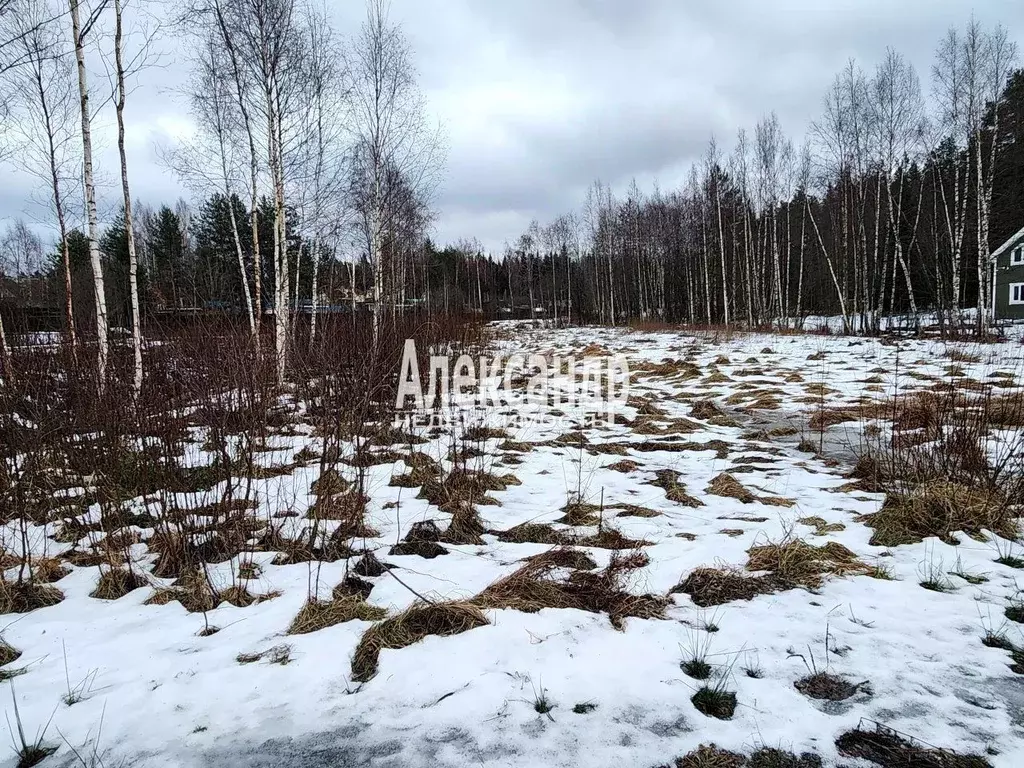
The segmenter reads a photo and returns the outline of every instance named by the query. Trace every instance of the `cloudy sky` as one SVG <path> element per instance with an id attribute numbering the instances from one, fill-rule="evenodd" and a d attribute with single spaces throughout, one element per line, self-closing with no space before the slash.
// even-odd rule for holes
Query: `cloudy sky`
<path id="1" fill-rule="evenodd" d="M 835 73 L 853 56 L 869 73 L 890 45 L 905 54 L 916 66 L 927 92 L 933 53 L 946 28 L 965 24 L 973 12 L 985 25 L 1003 24 L 1024 49 L 1024 2 L 1016 0 L 827 0 L 720 0 L 713 2 L 646 0 L 393 0 L 392 18 L 401 23 L 414 48 L 421 85 L 434 118 L 441 122 L 447 135 L 447 164 L 436 196 L 434 238 L 441 243 L 474 236 L 495 252 L 519 235 L 534 218 L 544 222 L 581 204 L 588 185 L 598 178 L 622 190 L 635 178 L 643 189 L 676 187 L 713 134 L 728 152 L 739 127 L 750 129 L 766 112 L 776 111 L 786 131 L 798 141 L 820 111 L 822 98 Z M 130 176 L 136 198 L 154 205 L 188 194 L 160 163 L 158 149 L 188 129 L 188 116 L 178 92 L 190 68 L 172 38 L 163 42 L 167 55 L 161 67 L 146 72 L 128 104 Z M 35 182 L 5 167 L 0 173 L 0 216 L 41 217 L 27 201 Z M 108 176 L 107 211 L 117 199 L 117 163 L 111 115 L 100 118 L 101 165 Z M 329 0 L 340 34 L 354 34 L 364 11 L 361 0 Z"/>

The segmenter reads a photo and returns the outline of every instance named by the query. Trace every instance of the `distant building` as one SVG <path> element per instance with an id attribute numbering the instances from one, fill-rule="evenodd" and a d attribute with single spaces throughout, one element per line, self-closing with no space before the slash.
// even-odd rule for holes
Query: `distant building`
<path id="1" fill-rule="evenodd" d="M 993 270 L 993 292 L 992 303 L 994 320 L 1024 320 L 1024 229 L 1021 229 L 992 254 Z"/>

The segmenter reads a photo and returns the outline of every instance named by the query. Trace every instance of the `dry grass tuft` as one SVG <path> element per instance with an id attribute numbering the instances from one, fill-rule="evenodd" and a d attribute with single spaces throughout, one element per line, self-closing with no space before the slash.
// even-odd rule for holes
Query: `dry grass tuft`
<path id="1" fill-rule="evenodd" d="M 291 645 L 281 644 L 264 651 L 253 653 L 239 653 L 236 657 L 236 661 L 240 664 L 248 664 L 260 661 L 266 658 L 268 662 L 272 664 L 287 665 L 291 660 Z"/>
<path id="2" fill-rule="evenodd" d="M 860 684 L 854 684 L 842 677 L 825 672 L 817 672 L 794 682 L 795 688 L 808 697 L 820 700 L 842 701 L 851 697 L 857 693 L 860 688 Z"/>
<path id="3" fill-rule="evenodd" d="M 704 384 L 715 384 L 731 382 L 731 378 L 720 371 L 716 369 L 714 370 L 702 380 Z"/>
<path id="4" fill-rule="evenodd" d="M 968 353 L 958 349 L 952 349 L 947 352 L 946 357 L 952 361 L 971 364 L 981 363 L 981 358 L 978 354 Z"/>
<path id="5" fill-rule="evenodd" d="M 391 547 L 388 552 L 391 555 L 399 556 L 404 555 L 412 555 L 422 557 L 426 559 L 431 559 L 449 554 L 448 550 L 433 541 L 408 541 L 402 542 Z"/>
<path id="6" fill-rule="evenodd" d="M 320 477 L 313 481 L 311 488 L 311 492 L 319 496 L 329 496 L 347 491 L 350 487 L 351 483 L 340 476 L 337 470 L 332 468 L 327 468 L 321 473 Z"/>
<path id="7" fill-rule="evenodd" d="M 629 504 L 618 504 L 610 509 L 619 509 L 617 517 L 630 517 L 653 518 L 661 515 L 661 512 L 647 507 Z"/>
<path id="8" fill-rule="evenodd" d="M 837 542 L 829 542 L 821 546 L 815 546 L 797 538 L 790 538 L 780 543 L 769 543 L 752 547 L 748 551 L 749 558 L 746 568 L 751 571 L 768 571 L 784 582 L 814 589 L 821 585 L 823 575 L 843 576 L 853 574 L 868 575 L 874 573 L 874 569 L 860 561 L 852 551 Z"/>
<path id="9" fill-rule="evenodd" d="M 640 464 L 631 460 L 625 459 L 608 465 L 604 468 L 621 473 L 628 473 L 634 471 L 640 467 Z"/>
<path id="10" fill-rule="evenodd" d="M 669 377 L 677 381 L 684 381 L 699 378 L 701 374 L 700 368 L 690 361 L 666 359 L 659 363 L 642 362 L 631 369 L 636 372 L 643 372 L 655 377 Z"/>
<path id="11" fill-rule="evenodd" d="M 483 426 L 474 426 L 464 431 L 463 439 L 474 442 L 492 439 L 510 439 L 508 434 L 505 429 Z"/>
<path id="12" fill-rule="evenodd" d="M 757 496 L 752 492 L 747 489 L 732 475 L 728 473 L 721 473 L 713 479 L 705 491 L 710 494 L 725 497 L 734 498 L 744 503 L 751 503 L 757 500 Z"/>
<path id="13" fill-rule="evenodd" d="M 0 667 L 12 663 L 22 656 L 22 652 L 12 646 L 4 639 L 0 636 Z"/>
<path id="14" fill-rule="evenodd" d="M 452 636 L 489 624 L 479 607 L 467 602 L 448 602 L 434 604 L 416 603 L 397 615 L 372 626 L 365 632 L 356 648 L 352 662 L 352 680 L 359 682 L 369 681 L 377 672 L 379 654 L 382 649 L 400 649 L 413 644 L 429 636 Z"/>
<path id="15" fill-rule="evenodd" d="M 477 511 L 471 506 L 463 506 L 452 513 L 452 518 L 449 526 L 441 536 L 440 541 L 451 544 L 480 545 L 485 543 L 482 538 L 485 528 Z"/>
<path id="16" fill-rule="evenodd" d="M 380 561 L 373 552 L 366 552 L 362 556 L 355 564 L 353 568 L 353 572 L 360 576 L 374 577 L 383 575 L 391 566 Z"/>
<path id="17" fill-rule="evenodd" d="M 709 399 L 704 399 L 695 403 L 691 409 L 690 416 L 694 418 L 703 420 L 709 423 L 717 426 L 734 427 L 739 426 L 738 422 L 723 412 L 714 402 Z"/>
<path id="18" fill-rule="evenodd" d="M 598 515 L 603 512 L 602 506 L 580 501 L 571 501 L 560 509 L 566 514 L 555 522 L 571 526 L 589 526 L 598 525 L 600 521 Z"/>
<path id="19" fill-rule="evenodd" d="M 576 570 L 563 578 L 559 572 L 564 566 L 551 558 L 534 558 L 518 570 L 489 586 L 472 600 L 474 604 L 491 609 L 511 609 L 531 613 L 547 608 L 577 609 L 595 613 L 607 613 L 614 627 L 621 630 L 625 617 L 661 618 L 669 602 L 664 598 L 648 594 L 636 595 L 627 590 L 628 575 L 650 562 L 643 552 L 636 550 L 628 554 L 614 553 L 608 566 L 600 572 Z"/>
<path id="20" fill-rule="evenodd" d="M 292 621 L 286 634 L 306 634 L 356 619 L 369 622 L 378 621 L 386 617 L 387 611 L 382 608 L 370 605 L 358 597 L 349 595 L 337 597 L 329 601 L 309 600 Z"/>
<path id="21" fill-rule="evenodd" d="M 886 768 L 991 768 L 991 763 L 983 757 L 972 755 L 961 755 L 947 750 L 918 746 L 910 739 L 877 723 L 874 732 L 858 728 L 847 732 L 838 737 L 835 742 L 838 753 L 846 757 L 858 758 Z"/>
<path id="22" fill-rule="evenodd" d="M 607 527 L 593 535 L 579 539 L 577 543 L 581 546 L 615 550 L 634 549 L 646 546 L 651 546 L 652 542 L 644 540 L 632 540 L 617 530 Z"/>
<path id="23" fill-rule="evenodd" d="M 168 588 L 157 588 L 145 602 L 146 605 L 164 605 L 177 600 L 189 613 L 204 612 L 215 609 L 219 601 L 219 596 L 210 586 L 204 573 L 199 569 L 192 569 L 185 572 Z"/>
<path id="24" fill-rule="evenodd" d="M 143 577 L 127 569 L 116 568 L 103 571 L 94 590 L 90 593 L 91 597 L 107 600 L 116 600 L 141 587 L 146 586 L 147 582 Z"/>
<path id="25" fill-rule="evenodd" d="M 38 608 L 46 607 L 58 604 L 64 599 L 63 591 L 48 585 L 27 581 L 14 582 L 0 581 L 0 614 L 15 613 L 27 613 Z"/>
<path id="26" fill-rule="evenodd" d="M 746 761 L 744 756 L 733 752 L 718 748 L 713 743 L 709 745 L 701 745 L 695 750 L 682 757 L 676 759 L 674 764 L 675 768 L 743 768 Z"/>
<path id="27" fill-rule="evenodd" d="M 748 576 L 735 569 L 700 567 L 691 572 L 684 581 L 672 589 L 670 593 L 684 593 L 689 595 L 694 603 L 701 607 L 715 606 L 738 600 L 750 600 L 759 595 L 771 594 L 785 589 L 789 587 L 773 574 L 761 576 Z"/>
<path id="28" fill-rule="evenodd" d="M 417 498 L 424 499 L 445 511 L 451 513 L 466 506 L 481 505 L 500 505 L 499 501 L 488 495 L 491 491 L 503 491 L 510 485 L 516 485 L 520 483 L 513 475 L 497 476 L 486 472 L 457 469 L 442 477 L 430 477 L 423 484 Z"/>
<path id="29" fill-rule="evenodd" d="M 38 583 L 46 583 L 48 584 L 56 582 L 68 575 L 71 571 L 62 564 L 59 558 L 53 557 L 42 557 L 32 560 L 32 580 Z"/>
<path id="30" fill-rule="evenodd" d="M 745 768 L 822 768 L 823 763 L 820 757 L 814 753 L 806 752 L 798 756 L 793 753 L 770 747 L 762 747 L 750 756 Z"/>
<path id="31" fill-rule="evenodd" d="M 578 570 L 590 570 L 596 568 L 596 562 L 586 553 L 572 548 L 559 546 L 542 553 L 525 558 L 524 561 L 539 565 Z"/>
<path id="32" fill-rule="evenodd" d="M 505 531 L 493 532 L 500 541 L 508 543 L 531 543 L 555 545 L 564 545 L 574 543 L 574 538 L 570 533 L 554 529 L 551 525 L 535 523 L 523 523 Z"/>
<path id="33" fill-rule="evenodd" d="M 832 532 L 837 532 L 845 530 L 845 525 L 841 523 L 830 523 L 818 516 L 799 518 L 796 522 L 815 528 L 813 535 L 822 536 Z"/>
<path id="34" fill-rule="evenodd" d="M 664 489 L 666 493 L 666 497 L 671 501 L 693 508 L 704 507 L 703 502 L 689 495 L 685 484 L 678 480 L 682 473 L 669 469 L 663 469 L 655 472 L 655 479 L 648 484 Z"/>
<path id="35" fill-rule="evenodd" d="M 533 445 L 526 442 L 506 440 L 498 445 L 498 450 L 504 452 L 523 453 L 527 453 L 533 450 Z"/>
<path id="36" fill-rule="evenodd" d="M 875 532 L 870 541 L 871 545 L 892 546 L 919 542 L 930 536 L 934 536 L 953 544 L 953 533 L 960 531 L 973 536 L 983 536 L 983 531 L 988 530 L 1008 539 L 1017 539 L 1021 532 L 1012 508 L 1001 494 L 941 480 L 923 484 L 908 494 L 889 494 L 880 510 L 862 518 Z"/>

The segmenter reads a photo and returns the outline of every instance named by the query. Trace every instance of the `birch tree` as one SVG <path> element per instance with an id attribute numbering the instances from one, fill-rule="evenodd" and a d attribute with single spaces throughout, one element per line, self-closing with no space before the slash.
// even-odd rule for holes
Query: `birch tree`
<path id="1" fill-rule="evenodd" d="M 85 40 L 107 6 L 109 0 L 102 0 L 90 10 L 84 20 L 80 0 L 69 0 L 73 40 L 77 68 L 83 156 L 83 180 L 88 228 L 90 263 L 93 279 L 97 344 L 97 382 L 101 393 L 105 387 L 109 351 L 107 313 L 104 279 L 99 246 L 99 231 L 93 163 L 93 153 L 88 81 L 85 57 Z"/>
<path id="2" fill-rule="evenodd" d="M 352 88 L 350 125 L 361 159 L 360 168 L 365 177 L 362 185 L 366 194 L 364 225 L 365 244 L 372 275 L 373 307 L 373 336 L 375 349 L 379 338 L 382 313 L 386 302 L 394 303 L 394 296 L 385 296 L 385 276 L 387 267 L 383 250 L 384 234 L 391 226 L 387 178 L 389 173 L 401 179 L 412 191 L 423 195 L 429 187 L 439 160 L 439 135 L 429 130 L 425 119 L 423 98 L 418 89 L 409 45 L 399 26 L 390 21 L 388 0 L 368 0 L 366 18 L 354 43 L 350 58 Z"/>
<path id="3" fill-rule="evenodd" d="M 68 245 L 68 206 L 69 188 L 74 189 L 75 166 L 81 162 L 75 143 L 74 117 L 75 101 L 72 65 L 65 53 L 63 40 L 58 26 L 50 21 L 58 12 L 47 3 L 38 1 L 23 4 L 13 26 L 16 42 L 12 49 L 23 65 L 12 71 L 16 97 L 15 115 L 11 122 L 18 134 L 18 166 L 44 183 L 49 189 L 49 202 L 57 227 L 63 277 L 65 324 L 73 361 L 77 361 L 77 339 L 73 301 L 70 256 Z"/>

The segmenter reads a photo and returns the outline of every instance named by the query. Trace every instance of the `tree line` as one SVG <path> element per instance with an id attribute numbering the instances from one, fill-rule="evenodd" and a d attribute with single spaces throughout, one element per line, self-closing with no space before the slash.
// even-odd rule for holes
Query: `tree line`
<path id="1" fill-rule="evenodd" d="M 482 306 L 481 296 L 491 294 L 529 314 L 613 323 L 635 318 L 675 322 L 761 326 L 796 322 L 810 314 L 841 316 L 845 327 L 878 332 L 884 316 L 904 314 L 916 325 L 926 309 L 945 322 L 958 322 L 963 308 L 975 308 L 976 330 L 984 332 L 991 314 L 991 252 L 1024 226 L 1024 71 L 1014 69 L 1018 51 L 1001 26 L 987 31 L 974 19 L 962 29 L 951 29 L 936 48 L 929 96 L 912 64 L 891 48 L 870 74 L 852 60 L 836 76 L 823 101 L 823 110 L 798 148 L 773 112 L 748 132 L 740 128 L 729 154 L 713 138 L 679 190 L 644 192 L 634 183 L 621 195 L 597 180 L 589 189 L 582 207 L 543 226 L 535 220 L 515 242 L 506 245 L 502 268 L 495 265 L 465 246 L 458 294 L 469 306 Z"/>
<path id="2" fill-rule="evenodd" d="M 135 389 L 142 385 L 143 320 L 155 311 L 203 307 L 229 308 L 243 318 L 258 354 L 266 324 L 277 377 L 284 377 L 296 338 L 291 322 L 296 310 L 309 311 L 308 345 L 316 342 L 318 309 L 365 306 L 373 315 L 373 334 L 408 307 L 607 323 L 636 320 L 753 326 L 798 324 L 807 315 L 840 315 L 846 328 L 879 331 L 885 316 L 905 313 L 915 325 L 926 311 L 957 323 L 964 308 L 973 308 L 977 331 L 984 331 L 991 311 L 991 251 L 1024 225 L 1024 73 L 1014 68 L 1018 50 L 1002 27 L 987 29 L 973 19 L 940 40 L 926 81 L 892 48 L 869 72 L 852 60 L 836 76 L 799 147 L 773 113 L 737 134 L 728 151 L 714 137 L 678 189 L 619 190 L 595 180 L 580 207 L 544 225 L 536 221 L 501 253 L 488 253 L 473 239 L 437 248 L 430 239 L 431 199 L 443 155 L 439 133 L 428 124 L 409 45 L 383 0 L 369 0 L 365 22 L 346 40 L 335 32 L 325 9 L 295 0 L 189 0 L 177 8 L 173 31 L 187 41 L 191 71 L 186 93 L 196 132 L 160 158 L 199 202 L 149 208 L 132 199 L 123 139 L 133 83 L 144 84 L 153 40 L 165 33 L 135 0 L 0 0 L 0 103 L 5 111 L 4 160 L 35 176 L 59 240 L 54 254 L 20 221 L 0 240 L 7 290 L 62 306 L 70 345 L 89 344 L 102 387 L 110 324 L 130 329 Z M 98 217 L 91 132 L 99 109 L 115 112 L 120 165 L 121 213 L 104 229 Z"/>

